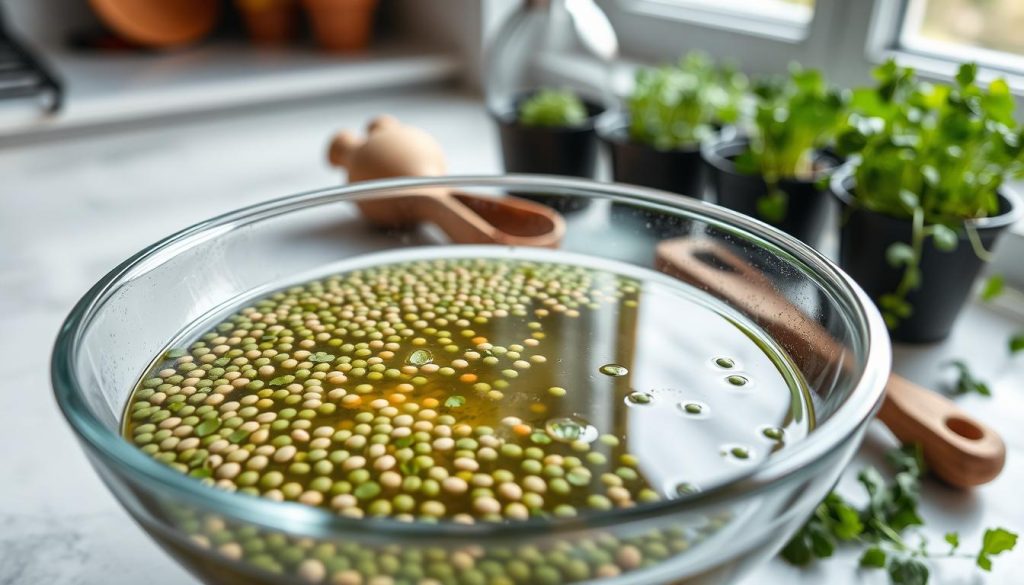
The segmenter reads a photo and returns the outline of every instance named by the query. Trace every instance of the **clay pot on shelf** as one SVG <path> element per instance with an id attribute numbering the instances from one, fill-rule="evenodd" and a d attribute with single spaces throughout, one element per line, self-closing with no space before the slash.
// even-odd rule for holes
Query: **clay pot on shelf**
<path id="1" fill-rule="evenodd" d="M 155 2 L 151 0 L 90 0 L 90 5 L 101 21 L 114 33 L 133 44 L 153 48 L 173 48 L 192 44 L 206 37 L 218 22 L 221 3 L 208 0 L 178 0 L 167 2 Z"/>
<path id="2" fill-rule="evenodd" d="M 314 36 L 318 45 L 327 51 L 340 52 L 357 51 L 368 47 L 372 34 L 374 13 L 377 5 L 377 0 L 304 0 L 304 4 L 309 16 Z"/>
<path id="3" fill-rule="evenodd" d="M 286 43 L 294 37 L 297 25 L 296 0 L 235 0 L 235 4 L 242 15 L 250 39 L 254 44 L 265 45 L 278 45 Z"/>

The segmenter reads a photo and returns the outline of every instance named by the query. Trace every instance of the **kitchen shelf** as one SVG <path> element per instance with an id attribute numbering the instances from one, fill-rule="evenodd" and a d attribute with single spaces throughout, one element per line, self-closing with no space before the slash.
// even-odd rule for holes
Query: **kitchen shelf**
<path id="1" fill-rule="evenodd" d="M 385 45 L 357 55 L 322 54 L 311 47 L 264 49 L 241 43 L 223 43 L 167 53 L 87 53 L 64 51 L 45 52 L 46 59 L 62 80 L 67 92 L 65 105 L 59 113 L 50 116 L 38 102 L 27 100 L 0 103 L 0 145 L 21 138 L 44 135 L 55 131 L 91 127 L 273 102 L 439 82 L 456 77 L 462 69 L 458 56 L 435 49 L 406 45 Z"/>

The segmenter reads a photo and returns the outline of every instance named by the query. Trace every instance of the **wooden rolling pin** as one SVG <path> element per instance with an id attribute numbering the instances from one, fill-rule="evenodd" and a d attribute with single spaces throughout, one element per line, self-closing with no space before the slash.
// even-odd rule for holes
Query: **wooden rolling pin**
<path id="1" fill-rule="evenodd" d="M 554 248 L 558 246 L 565 231 L 564 220 L 557 212 L 544 205 L 516 197 L 491 197 L 452 192 L 446 189 L 421 189 L 356 200 L 365 218 L 376 225 L 387 228 L 402 228 L 425 222 L 437 225 L 456 243 L 487 243 Z M 366 139 L 348 131 L 341 131 L 332 138 L 327 157 L 332 165 L 347 169 L 349 182 L 355 182 L 382 178 L 440 176 L 445 174 L 446 168 L 443 151 L 438 143 L 424 131 L 401 123 L 391 116 L 378 116 L 368 124 Z"/>
<path id="2" fill-rule="evenodd" d="M 681 238 L 661 242 L 658 246 L 656 262 L 659 270 L 688 282 L 730 302 L 752 317 L 785 347 L 805 348 L 818 358 L 832 362 L 848 360 L 848 352 L 823 328 L 778 293 L 772 284 L 762 273 L 722 245 L 711 241 Z M 928 467 L 935 475 L 953 486 L 966 488 L 986 483 L 998 476 L 1004 466 L 1006 452 L 1004 442 L 994 430 L 972 417 L 949 399 L 915 384 L 895 374 L 891 374 L 886 385 L 886 396 L 877 417 L 903 442 L 921 444 Z"/>

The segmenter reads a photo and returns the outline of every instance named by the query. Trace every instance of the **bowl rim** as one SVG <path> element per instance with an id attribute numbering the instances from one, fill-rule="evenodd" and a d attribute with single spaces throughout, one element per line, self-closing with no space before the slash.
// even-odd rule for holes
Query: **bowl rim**
<path id="1" fill-rule="evenodd" d="M 112 462 L 135 477 L 174 491 L 175 498 L 259 525 L 311 534 L 361 533 L 410 539 L 451 539 L 540 536 L 655 519 L 664 515 L 691 512 L 761 492 L 789 478 L 812 473 L 838 445 L 856 437 L 881 405 L 891 363 L 890 341 L 880 314 L 861 288 L 826 257 L 788 234 L 752 218 L 703 201 L 683 199 L 663 191 L 629 185 L 547 175 L 508 174 L 385 179 L 338 186 L 276 198 L 232 211 L 187 227 L 142 249 L 102 277 L 75 305 L 58 331 L 51 359 L 51 381 L 58 406 L 90 456 L 100 455 L 104 462 Z M 683 214 L 742 235 L 813 270 L 820 284 L 843 296 L 865 337 L 864 367 L 851 392 L 831 416 L 812 431 L 817 440 L 805 440 L 728 481 L 694 494 L 623 509 L 589 513 L 579 518 L 534 518 L 520 522 L 468 524 L 403 522 L 389 518 L 348 518 L 321 508 L 230 492 L 203 484 L 152 459 L 104 425 L 87 404 L 74 371 L 85 330 L 94 315 L 125 281 L 154 268 L 179 252 L 224 233 L 270 217 L 325 204 L 354 200 L 378 192 L 437 186 L 466 187 L 555 189 L 577 196 L 637 202 Z"/>

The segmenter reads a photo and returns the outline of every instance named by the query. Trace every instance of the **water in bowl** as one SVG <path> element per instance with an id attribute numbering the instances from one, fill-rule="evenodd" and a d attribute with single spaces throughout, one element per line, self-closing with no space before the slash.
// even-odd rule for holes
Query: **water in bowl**
<path id="1" fill-rule="evenodd" d="M 406 521 L 511 521 L 539 517 L 570 517 L 690 495 L 746 473 L 777 451 L 802 439 L 814 423 L 806 388 L 783 352 L 754 325 L 709 296 L 661 273 L 609 261 L 547 250 L 462 246 L 427 248 L 361 257 L 240 300 L 188 327 L 151 366 L 128 401 L 123 434 L 156 460 L 219 488 L 326 508 L 351 517 L 387 516 Z"/>

